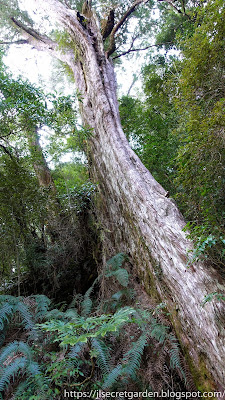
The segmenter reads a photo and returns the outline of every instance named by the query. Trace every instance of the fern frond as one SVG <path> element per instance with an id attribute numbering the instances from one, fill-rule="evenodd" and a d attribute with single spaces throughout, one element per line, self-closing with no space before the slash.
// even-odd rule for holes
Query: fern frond
<path id="1" fill-rule="evenodd" d="M 60 319 L 64 317 L 64 312 L 60 311 L 57 309 L 52 309 L 54 310 L 47 311 L 44 317 L 45 320 L 58 319 Z"/>
<path id="2" fill-rule="evenodd" d="M 4 363 L 10 355 L 18 353 L 22 353 L 30 360 L 32 356 L 31 349 L 25 342 L 20 341 L 15 341 L 10 343 L 3 349 L 2 350 L 0 354 L 0 365 L 3 365 Z"/>
<path id="3" fill-rule="evenodd" d="M 129 377 L 133 379 L 135 378 L 136 372 L 140 367 L 144 349 L 148 343 L 149 338 L 151 333 L 152 332 L 148 331 L 143 333 L 142 334 L 134 344 L 133 342 L 132 348 L 124 355 L 123 360 L 123 364 L 125 365 L 124 369 L 124 373 L 128 379 Z"/>
<path id="4" fill-rule="evenodd" d="M 69 353 L 69 357 L 72 358 L 77 358 L 77 357 L 82 350 L 86 345 L 86 343 L 80 343 L 82 342 L 78 343 L 72 347 Z"/>
<path id="5" fill-rule="evenodd" d="M 86 292 L 83 297 L 83 300 L 81 304 L 81 315 L 82 317 L 86 317 L 90 314 L 92 307 L 92 301 L 90 297 L 93 290 L 94 290 L 95 284 L 99 281 L 100 277 L 100 274 L 94 281 L 92 285 Z"/>
<path id="6" fill-rule="evenodd" d="M 95 351 L 97 355 L 96 356 L 97 362 L 104 376 L 110 372 L 109 357 L 109 346 L 107 346 L 105 342 L 98 338 L 92 338 L 91 341 L 92 347 Z"/>
<path id="7" fill-rule="evenodd" d="M 16 305 L 15 306 L 15 311 L 18 311 L 22 318 L 22 322 L 26 330 L 32 330 L 34 326 L 33 316 L 32 315 L 28 308 L 22 301 L 18 301 Z"/>
<path id="8" fill-rule="evenodd" d="M 114 271 L 121 267 L 124 261 L 128 258 L 126 254 L 122 253 L 119 253 L 117 254 L 107 261 L 108 270 Z"/>
<path id="9" fill-rule="evenodd" d="M 76 320 L 80 318 L 76 309 L 74 308 L 69 308 L 64 314 L 66 318 L 68 318 L 70 320 Z"/>
<path id="10" fill-rule="evenodd" d="M 111 277 L 114 276 L 122 286 L 127 287 L 129 282 L 129 275 L 126 269 L 122 268 L 118 268 L 117 270 L 108 272 L 105 276 L 107 277 Z"/>
<path id="11" fill-rule="evenodd" d="M 180 355 L 180 351 L 178 342 L 175 336 L 171 333 L 168 335 L 168 339 L 170 343 L 171 347 L 169 351 L 170 357 L 170 364 L 172 368 L 177 368 L 181 373 L 185 380 L 186 380 L 186 376 L 181 363 Z"/>
<path id="12" fill-rule="evenodd" d="M 113 316 L 114 319 L 118 321 L 118 323 L 120 323 L 124 320 L 125 323 L 127 321 L 129 316 L 134 315 L 136 311 L 135 310 L 134 308 L 130 307 L 126 306 L 128 307 L 123 307 L 116 311 L 116 312 Z"/>
<path id="13" fill-rule="evenodd" d="M 33 361 L 32 361 L 27 364 L 27 370 L 32 376 L 37 377 L 41 376 L 41 372 L 39 364 Z"/>
<path id="14" fill-rule="evenodd" d="M 122 371 L 122 365 L 120 364 L 118 364 L 106 377 L 103 383 L 102 388 L 103 390 L 107 390 L 106 389 L 110 390 L 115 383 L 120 379 Z"/>
<path id="15" fill-rule="evenodd" d="M 16 297 L 9 295 L 0 295 L 0 304 L 4 303 L 8 303 L 14 305 L 17 300 L 17 297 Z"/>
<path id="16" fill-rule="evenodd" d="M 18 374 L 19 370 L 21 370 L 25 368 L 27 362 L 25 357 L 19 357 L 14 360 L 14 361 L 4 368 L 0 375 L 0 392 L 4 391 L 6 387 L 10 384 L 10 380 L 12 379 L 14 380 L 16 375 Z"/>
<path id="17" fill-rule="evenodd" d="M 35 375 L 33 372 L 35 371 L 36 367 L 33 365 L 34 369 L 34 371 L 33 371 L 29 374 L 29 370 L 27 371 L 29 375 L 27 377 L 24 381 L 19 384 L 14 394 L 13 398 L 17 400 L 29 400 L 33 399 L 38 400 L 49 400 L 49 395 L 47 394 L 49 387 L 49 383 L 46 377 L 40 372 L 40 373 Z M 31 364 L 36 364 L 37 363 L 33 363 Z"/>
<path id="18" fill-rule="evenodd" d="M 43 295 L 36 295 L 34 296 L 33 296 L 36 302 L 35 318 L 35 322 L 36 321 L 43 319 L 48 310 L 49 306 L 51 302 L 51 301 L 47 296 Z"/>
<path id="19" fill-rule="evenodd" d="M 91 298 L 90 299 L 91 290 L 89 293 L 89 290 L 85 293 L 84 298 L 81 305 L 81 315 L 82 317 L 86 317 L 90 314 L 92 307 L 92 303 L 93 305 Z"/>
<path id="20" fill-rule="evenodd" d="M 14 393 L 13 398 L 14 399 L 19 399 L 21 395 L 22 396 L 25 397 L 26 400 L 26 396 L 23 395 L 27 392 L 28 386 L 31 383 L 27 380 L 26 380 L 22 382 L 18 385 L 18 386 Z"/>
<path id="21" fill-rule="evenodd" d="M 69 304 L 69 308 L 74 308 L 78 305 L 76 304 L 80 304 L 81 303 L 83 299 L 83 295 L 79 293 L 80 294 L 76 294 L 73 298 L 72 302 Z"/>
<path id="22" fill-rule="evenodd" d="M 155 338 L 159 343 L 163 343 L 165 340 L 167 336 L 168 332 L 168 326 L 159 323 L 154 319 L 152 319 L 151 330 L 151 337 Z"/>
<path id="23" fill-rule="evenodd" d="M 0 313 L 0 329 L 3 330 L 5 325 L 5 322 L 9 323 L 9 317 L 12 316 L 12 315 L 14 311 L 14 306 L 8 302 L 6 302 L 1 306 Z"/>

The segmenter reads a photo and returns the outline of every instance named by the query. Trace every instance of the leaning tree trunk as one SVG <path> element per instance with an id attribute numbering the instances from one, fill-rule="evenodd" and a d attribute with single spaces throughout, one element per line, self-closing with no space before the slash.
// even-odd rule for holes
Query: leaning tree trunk
<path id="1" fill-rule="evenodd" d="M 146 290 L 150 295 L 157 296 L 166 303 L 177 334 L 189 360 L 195 370 L 204 388 L 217 388 L 225 385 L 224 368 L 225 362 L 224 341 L 224 307 L 222 303 L 214 301 L 206 304 L 204 309 L 201 305 L 205 295 L 224 289 L 224 283 L 214 269 L 200 262 L 187 268 L 187 252 L 192 249 L 192 244 L 183 231 L 185 223 L 183 218 L 172 199 L 166 197 L 166 192 L 155 180 L 130 147 L 121 127 L 116 94 L 116 82 L 112 63 L 105 55 L 101 35 L 94 15 L 89 14 L 86 28 L 80 24 L 74 11 L 69 9 L 56 0 L 39 0 L 39 4 L 53 13 L 65 28 L 71 39 L 71 49 L 59 50 L 56 43 L 47 38 L 22 27 L 20 23 L 16 22 L 17 26 L 23 29 L 27 41 L 39 49 L 48 51 L 69 65 L 73 72 L 77 88 L 82 99 L 81 103 L 83 122 L 94 131 L 89 141 L 92 178 L 99 183 L 99 206 L 102 223 L 111 246 L 116 251 L 123 251 L 129 254 L 135 269 L 134 273 L 138 274 Z"/>

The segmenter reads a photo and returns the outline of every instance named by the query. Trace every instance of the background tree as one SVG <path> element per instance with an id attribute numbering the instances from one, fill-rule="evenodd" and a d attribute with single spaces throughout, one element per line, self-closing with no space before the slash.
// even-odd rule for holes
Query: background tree
<path id="1" fill-rule="evenodd" d="M 131 146 L 144 164 L 152 174 L 157 181 L 173 196 L 176 192 L 174 179 L 176 176 L 176 168 L 175 159 L 180 140 L 174 135 L 173 131 L 177 125 L 178 116 L 174 106 L 169 87 L 169 83 L 173 69 L 173 58 L 167 62 L 163 55 L 152 59 L 152 63 L 145 66 L 143 70 L 144 96 L 142 100 L 133 97 L 125 96 L 120 100 L 120 112 L 121 120 L 124 131 L 127 136 Z"/>
<path id="2" fill-rule="evenodd" d="M 88 224 L 88 212 L 91 194 L 94 189 L 81 184 L 86 183 L 88 176 L 84 173 L 79 185 L 74 172 L 73 176 L 74 180 L 58 190 L 55 184 L 52 172 L 49 167 L 39 141 L 39 135 L 40 129 L 51 129 L 53 137 L 59 135 L 65 140 L 71 132 L 77 131 L 76 124 L 76 112 L 69 96 L 64 96 L 60 98 L 55 95 L 47 95 L 27 82 L 14 79 L 2 68 L 0 79 L 0 90 L 1 94 L 0 113 L 2 128 L 0 146 L 2 152 L 1 159 L 2 189 L 1 226 L 3 243 L 2 250 L 3 256 L 1 264 L 2 279 L 17 279 L 18 293 L 23 293 L 40 291 L 56 296 L 63 285 L 67 285 L 67 294 L 71 296 L 76 287 L 82 291 L 82 273 L 74 273 L 80 262 L 85 264 L 84 272 L 94 277 L 95 272 L 89 273 L 90 264 L 95 270 L 95 262 L 91 262 L 92 256 L 91 228 Z M 77 197 L 84 202 L 78 206 Z M 6 258 L 9 251 L 11 256 Z M 52 137 L 51 147 L 54 141 Z M 74 280 L 70 275 L 74 274 Z"/>

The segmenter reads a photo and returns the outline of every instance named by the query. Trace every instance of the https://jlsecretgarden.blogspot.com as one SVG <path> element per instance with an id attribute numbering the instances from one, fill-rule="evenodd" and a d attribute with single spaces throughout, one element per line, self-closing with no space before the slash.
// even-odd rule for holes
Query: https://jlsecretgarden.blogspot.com
<path id="1" fill-rule="evenodd" d="M 64 388 L 64 398 L 70 398 L 83 399 L 87 398 L 94 399 L 115 399 L 119 398 L 124 399 L 142 399 L 146 398 L 173 399 L 179 400 L 182 399 L 200 399 L 198 398 L 207 399 L 225 399 L 225 391 L 221 392 L 217 391 L 209 392 L 194 391 L 196 392 L 169 391 L 153 392 L 146 390 L 141 392 L 127 391 L 112 391 L 92 390 L 85 392 L 69 391 Z"/>

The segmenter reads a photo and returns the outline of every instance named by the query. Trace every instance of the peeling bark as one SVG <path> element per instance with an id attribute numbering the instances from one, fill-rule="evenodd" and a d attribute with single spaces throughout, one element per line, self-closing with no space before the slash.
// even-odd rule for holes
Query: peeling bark
<path id="1" fill-rule="evenodd" d="M 187 354 L 207 387 L 212 389 L 225 385 L 224 369 L 225 357 L 224 304 L 220 302 L 210 302 L 202 309 L 201 303 L 205 295 L 225 289 L 225 283 L 213 268 L 200 262 L 187 269 L 187 252 L 192 249 L 192 244 L 183 231 L 185 222 L 173 200 L 166 197 L 166 192 L 155 180 L 129 146 L 121 127 L 116 92 L 116 82 L 112 62 L 105 56 L 100 31 L 94 15 L 89 18 L 86 30 L 78 21 L 74 12 L 56 0 L 35 0 L 62 24 L 70 35 L 77 50 L 74 56 L 74 50 L 60 51 L 55 43 L 40 35 L 41 40 L 24 30 L 25 39 L 40 50 L 46 50 L 68 64 L 74 74 L 77 88 L 82 97 L 81 110 L 84 124 L 93 129 L 94 134 L 90 140 L 90 153 L 91 171 L 93 179 L 98 183 L 102 224 L 105 229 L 105 241 L 116 251 L 123 251 L 130 255 L 134 266 L 134 274 L 138 275 L 149 294 L 158 296 L 166 303 L 179 338 Z"/>

